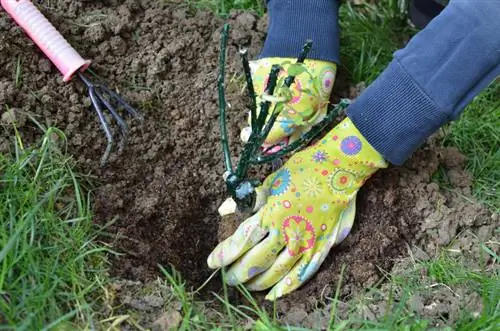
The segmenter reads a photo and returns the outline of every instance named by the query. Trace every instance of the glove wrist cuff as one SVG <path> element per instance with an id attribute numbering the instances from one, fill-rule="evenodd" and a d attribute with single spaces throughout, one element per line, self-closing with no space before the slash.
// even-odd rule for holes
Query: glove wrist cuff
<path id="1" fill-rule="evenodd" d="M 349 118 L 346 118 L 333 129 L 321 140 L 315 145 L 316 151 L 313 155 L 313 162 L 320 163 L 322 159 L 329 154 L 333 156 L 328 158 L 328 162 L 332 162 L 332 168 L 336 169 L 341 169 L 356 174 L 359 180 L 363 180 L 374 173 L 381 168 L 385 168 L 389 165 L 384 159 L 381 154 L 374 149 L 362 135 Z"/>

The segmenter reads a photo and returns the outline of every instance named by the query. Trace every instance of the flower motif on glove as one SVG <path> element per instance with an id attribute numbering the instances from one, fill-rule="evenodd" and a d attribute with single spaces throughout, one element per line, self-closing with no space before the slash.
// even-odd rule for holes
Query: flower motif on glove
<path id="1" fill-rule="evenodd" d="M 291 91 L 293 91 L 292 99 L 289 102 L 289 104 L 296 104 L 300 102 L 301 101 L 303 92 L 302 91 L 302 86 L 301 82 L 297 77 L 295 80 L 295 88 Z"/>
<path id="2" fill-rule="evenodd" d="M 315 233 L 314 228 L 311 222 L 303 217 L 298 215 L 294 215 L 286 218 L 283 223 L 282 229 L 288 251 L 291 256 L 294 256 L 302 253 L 313 247 L 315 242 Z"/>
<path id="3" fill-rule="evenodd" d="M 288 169 L 284 168 L 277 172 L 276 175 L 271 184 L 270 191 L 270 195 L 273 196 L 281 195 L 285 193 L 288 189 L 290 185 L 291 181 L 291 177 L 290 172 Z"/>
<path id="4" fill-rule="evenodd" d="M 312 177 L 305 179 L 303 183 L 304 187 L 304 191 L 308 196 L 315 197 L 319 196 L 323 191 L 322 184 L 322 182 L 315 177 Z"/>
<path id="5" fill-rule="evenodd" d="M 294 129 L 294 124 L 293 120 L 289 119 L 284 119 L 280 121 L 280 126 L 285 134 L 289 134 L 293 133 Z"/>
<path id="6" fill-rule="evenodd" d="M 320 164 L 324 162 L 328 159 L 328 154 L 324 151 L 318 150 L 320 151 L 315 152 L 312 157 L 313 161 Z"/>
<path id="7" fill-rule="evenodd" d="M 355 179 L 356 175 L 353 173 L 349 171 L 342 169 L 337 169 L 332 175 L 330 178 L 330 189 L 331 187 L 333 193 L 339 193 L 344 191 L 352 187 L 355 181 Z"/>
<path id="8" fill-rule="evenodd" d="M 362 147 L 362 143 L 360 139 L 358 137 L 354 136 L 349 136 L 345 138 L 344 138 L 341 143 L 341 148 L 342 152 L 350 156 L 356 155 L 357 154 L 361 151 Z"/>

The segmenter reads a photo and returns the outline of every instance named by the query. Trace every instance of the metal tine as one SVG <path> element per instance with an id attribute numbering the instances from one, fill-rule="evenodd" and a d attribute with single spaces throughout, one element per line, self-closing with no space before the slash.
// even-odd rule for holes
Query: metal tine
<path id="1" fill-rule="evenodd" d="M 111 116 L 117 123 L 121 130 L 121 138 L 118 147 L 119 152 L 123 151 L 126 142 L 128 138 L 129 129 L 126 121 L 122 118 L 118 112 L 118 107 L 122 106 L 130 115 L 141 120 L 144 118 L 135 109 L 116 93 L 103 84 L 93 82 L 82 72 L 77 72 L 78 76 L 85 85 L 87 86 L 93 106 L 99 117 L 99 119 L 104 130 L 108 141 L 106 149 L 101 161 L 101 166 L 104 166 L 110 155 L 114 144 L 113 135 L 108 122 L 104 114 L 104 110 L 108 110 Z M 114 104 L 119 105 L 116 108 Z"/>
<path id="2" fill-rule="evenodd" d="M 129 114 L 141 120 L 143 119 L 142 115 L 141 115 L 129 104 L 121 97 L 115 92 L 110 89 L 106 86 L 101 84 L 98 85 L 115 100 L 127 110 Z"/>
<path id="3" fill-rule="evenodd" d="M 106 149 L 104 154 L 101 159 L 101 166 L 104 166 L 106 162 L 109 158 L 111 151 L 113 147 L 113 136 L 110 129 L 109 125 L 104 115 L 100 104 L 101 102 L 100 98 L 96 95 L 94 87 L 89 87 L 89 95 L 91 99 L 93 105 L 98 115 L 100 121 L 105 132 L 106 137 L 108 141 Z"/>
<path id="4" fill-rule="evenodd" d="M 128 138 L 128 132 L 129 132 L 127 123 L 124 120 L 117 112 L 115 108 L 111 103 L 109 100 L 108 100 L 103 96 L 97 93 L 96 94 L 100 100 L 109 111 L 114 119 L 115 119 L 122 132 L 121 138 L 118 149 L 120 153 L 123 151 L 126 142 Z"/>
<path id="5" fill-rule="evenodd" d="M 121 129 L 124 134 L 128 134 L 128 126 L 124 119 L 119 115 L 115 107 L 111 104 L 109 100 L 108 100 L 103 96 L 97 93 L 96 94 L 108 110 L 109 110 L 113 117 L 117 122 Z"/>

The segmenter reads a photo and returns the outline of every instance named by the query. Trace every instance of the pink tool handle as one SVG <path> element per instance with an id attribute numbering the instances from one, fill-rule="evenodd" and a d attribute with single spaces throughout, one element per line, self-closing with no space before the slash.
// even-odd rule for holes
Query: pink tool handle
<path id="1" fill-rule="evenodd" d="M 77 70 L 86 70 L 90 64 L 90 60 L 84 60 L 76 51 L 34 5 L 28 0 L 0 0 L 2 6 L 7 12 L 22 28 L 59 70 L 64 75 L 63 79 L 65 82 L 69 81 Z"/>

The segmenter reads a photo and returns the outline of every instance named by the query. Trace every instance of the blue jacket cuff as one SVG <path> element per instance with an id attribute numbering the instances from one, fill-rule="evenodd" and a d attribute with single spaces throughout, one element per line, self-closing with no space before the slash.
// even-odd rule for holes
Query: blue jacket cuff
<path id="1" fill-rule="evenodd" d="M 400 165 L 433 133 L 447 122 L 458 118 L 468 104 L 500 74 L 500 38 L 496 37 L 500 28 L 500 1 L 453 1 L 421 31 L 410 40 L 406 47 L 395 52 L 393 60 L 388 67 L 360 96 L 347 110 L 348 115 L 356 126 L 369 142 L 389 162 Z"/>
<path id="2" fill-rule="evenodd" d="M 339 4 L 337 0 L 270 0 L 268 3 L 269 24 L 267 37 L 265 41 L 264 46 L 259 58 L 276 57 L 282 57 L 293 58 L 297 57 L 306 41 L 309 39 L 313 41 L 313 47 L 306 58 L 339 63 L 339 35 L 338 16 Z"/>
<path id="3" fill-rule="evenodd" d="M 393 60 L 385 70 L 362 94 L 347 110 L 347 114 L 357 128 L 374 148 L 388 161 L 400 166 L 431 134 L 448 121 L 448 117 L 438 106 L 415 82 L 397 60 Z"/>

